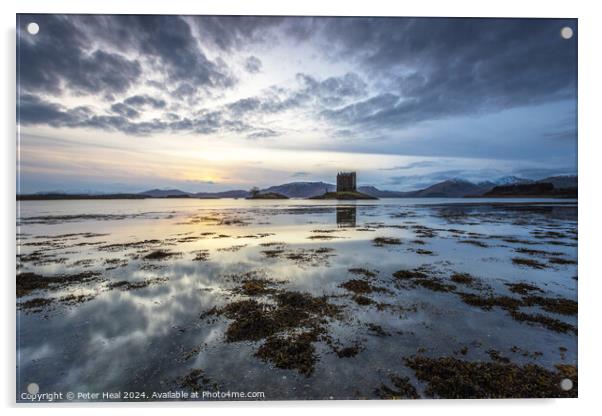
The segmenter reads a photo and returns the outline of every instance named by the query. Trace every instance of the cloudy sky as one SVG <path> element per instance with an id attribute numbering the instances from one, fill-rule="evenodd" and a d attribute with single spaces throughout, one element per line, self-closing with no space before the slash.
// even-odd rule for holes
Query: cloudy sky
<path id="1" fill-rule="evenodd" d="M 156 188 L 177 188 L 189 191 L 214 191 L 266 186 L 296 181 L 333 181 L 337 170 L 358 170 L 358 182 L 385 189 L 410 190 L 454 177 L 478 181 L 513 175 L 530 178 L 577 173 L 577 22 L 571 19 L 321 18 L 297 17 L 18 15 L 17 28 L 19 152 L 19 192 L 59 191 L 130 192 Z M 561 37 L 561 28 L 568 26 L 575 32 L 571 40 Z M 27 33 L 27 24 L 37 22 L 40 29 L 36 35 Z"/>

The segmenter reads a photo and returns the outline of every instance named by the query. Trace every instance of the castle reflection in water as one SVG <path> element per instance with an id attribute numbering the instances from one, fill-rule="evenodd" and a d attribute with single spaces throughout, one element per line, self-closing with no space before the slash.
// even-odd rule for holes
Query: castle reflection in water
<path id="1" fill-rule="evenodd" d="M 340 228 L 356 227 L 356 220 L 357 210 L 356 206 L 341 206 L 336 208 L 336 218 L 337 226 Z"/>

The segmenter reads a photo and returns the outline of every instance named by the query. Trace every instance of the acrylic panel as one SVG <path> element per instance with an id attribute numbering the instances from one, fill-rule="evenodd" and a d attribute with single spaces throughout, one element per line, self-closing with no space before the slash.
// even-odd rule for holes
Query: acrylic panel
<path id="1" fill-rule="evenodd" d="M 218 400 L 305 400 L 577 397 L 577 19 L 251 16 L 105 15 L 21 14 L 17 16 L 17 242 L 16 285 L 17 335 L 16 401 L 22 402 Z"/>

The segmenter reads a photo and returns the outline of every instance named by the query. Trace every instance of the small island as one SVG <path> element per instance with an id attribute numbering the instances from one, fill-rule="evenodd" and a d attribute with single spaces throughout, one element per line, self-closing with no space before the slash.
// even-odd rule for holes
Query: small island
<path id="1" fill-rule="evenodd" d="M 350 191 L 343 191 L 339 192 L 338 191 L 334 192 L 328 192 L 322 195 L 311 197 L 307 199 L 326 199 L 347 200 L 377 200 L 378 198 L 360 192 L 354 191 L 356 192 Z"/>
<path id="2" fill-rule="evenodd" d="M 275 192 L 268 192 L 260 193 L 260 192 L 259 188 L 255 187 L 248 191 L 250 195 L 244 199 L 252 200 L 257 199 L 289 199 L 289 197 L 285 195 Z"/>
<path id="3" fill-rule="evenodd" d="M 308 199 L 319 199 L 323 200 L 327 199 L 342 200 L 376 200 L 379 198 L 362 193 L 357 191 L 356 182 L 356 172 L 339 172 L 337 175 L 337 187 L 335 192 L 326 192 L 322 195 L 311 197 Z"/>

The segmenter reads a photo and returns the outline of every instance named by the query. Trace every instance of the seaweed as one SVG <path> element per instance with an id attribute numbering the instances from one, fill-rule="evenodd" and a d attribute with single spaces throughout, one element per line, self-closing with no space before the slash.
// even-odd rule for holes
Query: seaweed
<path id="1" fill-rule="evenodd" d="M 247 278 L 242 281 L 241 285 L 232 290 L 235 293 L 242 294 L 248 296 L 258 296 L 270 294 L 275 292 L 274 286 L 281 283 L 266 279 L 254 278 Z"/>
<path id="2" fill-rule="evenodd" d="M 83 272 L 72 274 L 65 274 L 50 276 L 44 276 L 30 272 L 18 273 L 16 279 L 16 296 L 19 297 L 25 296 L 37 290 L 54 290 L 72 285 L 86 283 L 99 280 L 100 278 L 100 272 L 84 271 Z"/>
<path id="3" fill-rule="evenodd" d="M 195 256 L 192 261 L 196 261 L 203 262 L 208 260 L 210 255 L 209 250 L 205 249 L 200 249 L 202 250 L 197 250 L 192 252 Z"/>
<path id="4" fill-rule="evenodd" d="M 386 245 L 398 245 L 402 244 L 400 239 L 396 238 L 388 237 L 375 237 L 373 241 L 374 246 L 381 247 L 385 246 Z"/>
<path id="5" fill-rule="evenodd" d="M 543 269 L 547 267 L 546 264 L 540 262 L 532 259 L 515 257 L 516 258 L 512 258 L 512 263 L 516 265 L 522 266 L 526 266 L 537 269 Z"/>
<path id="6" fill-rule="evenodd" d="M 69 295 L 63 297 L 59 299 L 60 302 L 69 305 L 74 305 L 86 302 L 94 299 L 96 295 L 92 294 L 88 294 L 84 295 L 84 294 L 77 295 L 73 294 L 69 294 Z"/>
<path id="7" fill-rule="evenodd" d="M 380 325 L 373 323 L 367 323 L 366 326 L 367 327 L 370 334 L 373 335 L 380 337 L 386 337 L 391 336 L 391 334 L 384 330 Z"/>
<path id="8" fill-rule="evenodd" d="M 163 283 L 168 279 L 160 277 L 154 278 L 148 278 L 144 280 L 140 281 L 131 282 L 127 281 L 121 281 L 113 282 L 109 283 L 108 288 L 111 289 L 119 289 L 124 291 L 135 290 L 145 288 L 151 285 Z"/>
<path id="9" fill-rule="evenodd" d="M 378 272 L 377 271 L 373 271 L 363 268 L 352 268 L 348 269 L 348 271 L 353 274 L 363 276 L 367 278 L 374 278 L 376 277 Z"/>
<path id="10" fill-rule="evenodd" d="M 467 273 L 455 273 L 451 276 L 450 280 L 454 282 L 455 283 L 462 284 L 468 286 L 475 286 L 478 282 L 476 278 Z"/>
<path id="11" fill-rule="evenodd" d="M 522 295 L 527 295 L 535 291 L 539 292 L 543 292 L 543 290 L 536 286 L 529 283 L 520 282 L 518 283 L 505 283 L 505 284 L 509 289 L 511 292 Z"/>
<path id="12" fill-rule="evenodd" d="M 392 374 L 389 378 L 394 387 L 392 388 L 384 384 L 375 389 L 375 394 L 382 399 L 417 399 L 420 397 L 415 387 L 411 383 L 409 377 L 403 377 Z"/>
<path id="13" fill-rule="evenodd" d="M 556 365 L 557 371 L 551 371 L 543 367 L 533 364 L 519 365 L 512 363 L 486 362 L 472 362 L 460 360 L 452 357 L 430 358 L 422 356 L 414 356 L 405 359 L 405 364 L 414 371 L 417 378 L 428 384 L 424 392 L 428 397 L 455 399 L 510 398 L 534 398 L 577 397 L 577 371 L 575 366 L 568 366 Z M 565 378 L 570 378 L 573 382 L 575 387 L 569 391 L 565 391 L 560 388 L 560 382 Z"/>
<path id="14" fill-rule="evenodd" d="M 219 385 L 208 377 L 202 369 L 192 369 L 188 374 L 178 379 L 178 384 L 183 388 L 188 389 L 195 392 L 205 390 L 213 390 L 218 389 Z"/>
<path id="15" fill-rule="evenodd" d="M 401 280 L 414 279 L 424 279 L 428 277 L 425 273 L 417 269 L 413 269 L 415 270 L 400 270 L 393 273 L 393 276 L 397 279 Z"/>
<path id="16" fill-rule="evenodd" d="M 490 294 L 486 296 L 482 296 L 478 294 L 462 292 L 457 292 L 463 302 L 472 306 L 478 307 L 484 310 L 490 310 L 494 307 L 499 307 L 505 310 L 515 310 L 522 306 L 522 300 L 506 296 L 494 296 Z"/>
<path id="17" fill-rule="evenodd" d="M 265 342 L 260 346 L 255 355 L 263 360 L 273 363 L 277 368 L 297 370 L 301 374 L 308 377 L 313 373 L 317 357 L 313 343 L 317 341 L 317 334 L 311 331 L 291 336 L 274 335 L 267 338 Z"/>
<path id="18" fill-rule="evenodd" d="M 501 355 L 500 352 L 494 349 L 491 349 L 486 351 L 489 356 L 490 356 L 491 360 L 496 362 L 503 363 L 510 363 L 510 359 L 506 357 Z"/>
<path id="19" fill-rule="evenodd" d="M 451 292 L 455 290 L 456 286 L 444 283 L 439 279 L 431 278 L 429 279 L 417 279 L 413 281 L 413 284 L 433 291 L 444 292 Z"/>
<path id="20" fill-rule="evenodd" d="M 363 306 L 367 306 L 375 303 L 373 300 L 365 296 L 359 295 L 354 295 L 353 294 L 352 299 L 356 304 Z"/>
<path id="21" fill-rule="evenodd" d="M 181 256 L 181 253 L 177 252 L 173 252 L 166 250 L 160 249 L 152 252 L 142 257 L 147 260 L 165 260 L 169 258 L 180 256 Z"/>
<path id="22" fill-rule="evenodd" d="M 578 311 L 578 303 L 573 300 L 565 298 L 551 298 L 535 295 L 531 295 L 529 296 L 523 297 L 523 301 L 526 306 L 531 306 L 536 305 L 549 312 L 565 315 L 576 315 Z"/>
<path id="23" fill-rule="evenodd" d="M 34 298 L 27 301 L 18 304 L 19 308 L 24 309 L 30 310 L 33 312 L 39 312 L 49 305 L 53 303 L 53 299 L 45 298 Z"/>
<path id="24" fill-rule="evenodd" d="M 548 260 L 550 264 L 565 265 L 573 265 L 577 264 L 577 261 L 575 260 L 558 257 L 553 257 Z"/>
<path id="25" fill-rule="evenodd" d="M 332 348 L 334 353 L 340 358 L 350 358 L 354 357 L 358 354 L 364 349 L 360 344 L 356 343 L 354 343 L 354 344 L 350 346 L 344 347 L 333 346 Z"/>
<path id="26" fill-rule="evenodd" d="M 366 294 L 374 292 L 384 292 L 388 291 L 388 289 L 371 285 L 370 283 L 364 280 L 353 279 L 339 285 L 339 287 L 343 288 L 347 290 L 356 294 Z"/>
<path id="27" fill-rule="evenodd" d="M 481 241 L 473 239 L 462 239 L 457 241 L 458 243 L 474 245 L 475 246 L 483 248 L 487 248 L 490 246 L 489 245 Z"/>
<path id="28" fill-rule="evenodd" d="M 521 312 L 513 309 L 510 313 L 512 317 L 516 320 L 520 322 L 525 322 L 529 324 L 539 324 L 550 330 L 561 333 L 565 333 L 570 332 L 577 333 L 577 328 L 572 325 L 562 321 L 540 314 L 530 314 Z"/>

